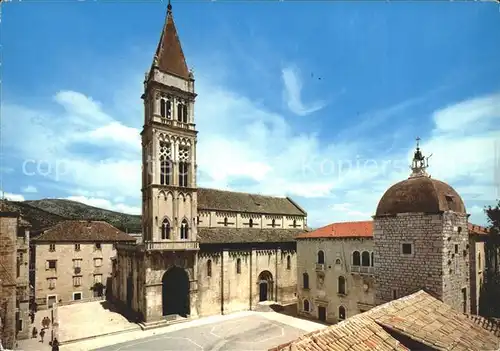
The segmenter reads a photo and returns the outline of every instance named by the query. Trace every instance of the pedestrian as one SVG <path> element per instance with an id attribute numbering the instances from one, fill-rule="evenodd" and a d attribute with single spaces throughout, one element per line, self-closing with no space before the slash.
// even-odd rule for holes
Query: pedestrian
<path id="1" fill-rule="evenodd" d="M 41 341 L 43 344 L 44 334 L 45 336 L 45 331 L 43 328 L 40 332 Z"/>
<path id="2" fill-rule="evenodd" d="M 32 311 L 30 312 L 31 324 L 35 323 L 34 322 L 35 315 L 34 311 Z"/>
<path id="3" fill-rule="evenodd" d="M 58 338 L 55 338 L 52 343 L 52 351 L 59 351 L 59 343 L 57 339 Z"/>
<path id="4" fill-rule="evenodd" d="M 37 338 L 38 331 L 36 327 L 34 326 L 32 330 L 32 338 L 36 338 L 35 339 Z"/>

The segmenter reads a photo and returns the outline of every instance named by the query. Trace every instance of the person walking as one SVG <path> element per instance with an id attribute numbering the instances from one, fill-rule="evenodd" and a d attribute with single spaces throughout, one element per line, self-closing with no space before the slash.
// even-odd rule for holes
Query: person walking
<path id="1" fill-rule="evenodd" d="M 32 338 L 35 338 L 36 340 L 38 333 L 38 331 L 36 327 L 34 326 L 32 330 Z"/>
<path id="2" fill-rule="evenodd" d="M 59 343 L 57 339 L 58 338 L 54 338 L 53 342 L 52 343 L 52 351 L 59 351 Z"/>
<path id="3" fill-rule="evenodd" d="M 45 331 L 43 328 L 40 332 L 41 341 L 43 344 L 44 334 L 45 336 Z"/>

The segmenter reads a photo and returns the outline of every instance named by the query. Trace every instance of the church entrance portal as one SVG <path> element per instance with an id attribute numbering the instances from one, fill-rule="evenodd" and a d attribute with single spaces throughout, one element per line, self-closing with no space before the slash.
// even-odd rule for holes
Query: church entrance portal
<path id="1" fill-rule="evenodd" d="M 185 270 L 179 267 L 172 267 L 163 275 L 162 284 L 162 298 L 163 316 L 178 314 L 183 317 L 187 317 L 190 312 L 190 306 L 189 295 L 190 285 L 189 278 Z"/>
<path id="2" fill-rule="evenodd" d="M 272 274 L 268 271 L 265 271 L 261 272 L 258 279 L 259 289 L 259 301 L 264 301 L 273 300 L 273 285 Z"/>

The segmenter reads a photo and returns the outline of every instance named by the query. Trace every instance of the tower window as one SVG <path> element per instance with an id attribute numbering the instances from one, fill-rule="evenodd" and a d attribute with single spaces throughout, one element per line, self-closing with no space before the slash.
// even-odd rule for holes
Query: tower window
<path id="1" fill-rule="evenodd" d="M 242 259 L 238 258 L 236 264 L 236 268 L 237 274 L 241 274 L 241 260 Z"/>
<path id="2" fill-rule="evenodd" d="M 212 262 L 213 261 L 209 260 L 207 262 L 207 276 L 210 277 L 212 276 Z"/>
<path id="3" fill-rule="evenodd" d="M 291 269 L 291 258 L 289 254 L 286 259 L 286 269 L 289 270 Z"/>
<path id="4" fill-rule="evenodd" d="M 361 259 L 362 259 L 361 265 L 366 267 L 369 266 L 370 266 L 370 253 L 368 251 L 364 251 L 363 250 Z"/>
<path id="5" fill-rule="evenodd" d="M 189 170 L 188 172 L 189 166 L 190 165 L 186 162 L 179 162 L 179 186 L 183 187 L 187 187 L 188 185 L 188 176 Z"/>
<path id="6" fill-rule="evenodd" d="M 171 109 L 172 109 L 171 103 L 168 99 L 166 102 L 166 112 L 167 118 L 171 119 L 170 118 L 172 117 L 172 113 Z"/>
<path id="7" fill-rule="evenodd" d="M 307 273 L 303 273 L 303 289 L 309 289 L 309 277 Z"/>
<path id="8" fill-rule="evenodd" d="M 402 246 L 402 254 L 406 255 L 410 255 L 414 253 L 413 252 L 412 244 L 408 243 L 403 243 Z"/>
<path id="9" fill-rule="evenodd" d="M 180 233 L 180 238 L 183 239 L 188 239 L 188 223 L 186 219 L 183 219 L 182 224 L 181 222 Z"/>
<path id="10" fill-rule="evenodd" d="M 160 164 L 160 184 L 163 185 L 169 185 L 170 183 L 170 177 L 172 169 L 171 168 L 171 163 L 169 159 L 162 156 L 161 159 Z"/>
<path id="11" fill-rule="evenodd" d="M 224 223 L 224 226 L 228 226 L 228 219 L 226 216 L 224 219 L 223 225 Z"/>
<path id="12" fill-rule="evenodd" d="M 164 219 L 162 223 L 161 231 L 162 233 L 162 239 L 170 239 L 170 232 L 171 228 L 168 219 Z"/>
<path id="13" fill-rule="evenodd" d="M 186 105 L 184 105 L 183 110 L 183 121 L 184 123 L 188 123 L 188 106 Z"/>
<path id="14" fill-rule="evenodd" d="M 271 226 L 274 228 L 276 225 L 275 219 L 272 219 Z"/>
<path id="15" fill-rule="evenodd" d="M 165 118 L 166 116 L 166 101 L 165 99 L 161 99 L 160 102 L 160 113 L 161 117 Z"/>

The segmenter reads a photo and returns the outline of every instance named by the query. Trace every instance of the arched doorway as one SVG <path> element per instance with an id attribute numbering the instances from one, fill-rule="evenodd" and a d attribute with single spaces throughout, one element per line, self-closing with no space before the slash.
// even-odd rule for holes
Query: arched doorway
<path id="1" fill-rule="evenodd" d="M 272 274 L 268 271 L 264 271 L 259 274 L 258 280 L 259 288 L 259 301 L 264 301 L 273 300 L 273 283 Z"/>
<path id="2" fill-rule="evenodd" d="M 163 316 L 177 314 L 186 318 L 190 313 L 190 306 L 189 295 L 190 285 L 189 278 L 185 270 L 179 267 L 172 267 L 163 275 L 162 282 L 162 298 Z"/>

